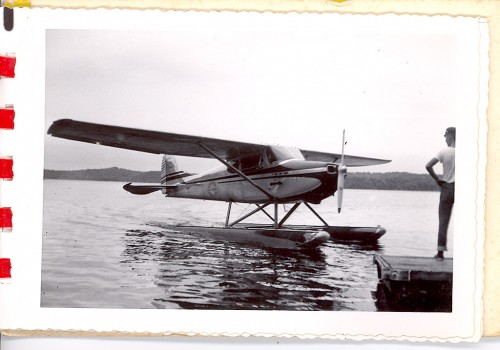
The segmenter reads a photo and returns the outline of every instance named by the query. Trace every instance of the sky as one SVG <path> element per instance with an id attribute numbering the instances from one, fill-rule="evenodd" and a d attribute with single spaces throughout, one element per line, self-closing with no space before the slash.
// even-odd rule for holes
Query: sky
<path id="1" fill-rule="evenodd" d="M 54 120 L 65 118 L 107 124 L 257 143 L 286 145 L 311 150 L 341 153 L 342 129 L 346 130 L 346 154 L 393 160 L 389 164 L 355 169 L 359 171 L 402 171 L 425 174 L 425 165 L 445 144 L 443 134 L 447 126 L 454 126 L 477 101 L 463 94 L 464 67 L 470 66 L 470 55 L 460 55 L 469 47 L 451 18 L 428 18 L 401 16 L 384 16 L 296 14 L 215 13 L 164 13 L 165 19 L 159 30 L 75 30 L 60 29 L 48 30 L 46 36 L 46 130 Z M 73 169 L 118 167 L 136 170 L 160 170 L 161 156 L 82 143 L 45 136 L 45 169 Z M 182 157 L 178 162 L 185 171 L 198 171 L 218 165 L 217 161 Z"/>

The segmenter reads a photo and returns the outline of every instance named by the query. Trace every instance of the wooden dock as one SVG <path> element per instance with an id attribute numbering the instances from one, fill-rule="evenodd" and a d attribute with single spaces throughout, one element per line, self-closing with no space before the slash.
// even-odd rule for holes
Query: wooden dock
<path id="1" fill-rule="evenodd" d="M 422 306 L 437 306 L 439 311 L 451 311 L 452 290 L 453 280 L 453 258 L 446 258 L 442 260 L 438 260 L 431 257 L 392 256 L 375 254 L 374 259 L 374 264 L 376 264 L 379 281 L 385 288 L 388 303 L 396 307 L 403 306 L 407 309 L 413 305 L 415 309 L 421 309 Z"/>

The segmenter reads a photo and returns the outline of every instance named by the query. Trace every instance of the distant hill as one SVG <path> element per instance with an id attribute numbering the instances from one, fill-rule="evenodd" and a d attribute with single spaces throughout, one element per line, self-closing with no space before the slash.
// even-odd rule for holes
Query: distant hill
<path id="1" fill-rule="evenodd" d="M 362 172 L 358 173 L 348 173 L 345 184 L 345 188 L 360 189 L 398 190 L 413 191 L 436 191 L 439 189 L 433 179 L 427 174 L 417 174 L 401 172 L 377 173 Z"/>
<path id="2" fill-rule="evenodd" d="M 146 172 L 136 171 L 113 167 L 114 168 L 96 169 L 74 170 L 70 171 L 52 170 L 44 170 L 44 178 L 47 179 L 81 180 L 92 181 L 108 181 L 131 182 L 160 183 L 160 171 L 148 171 Z"/>
<path id="3" fill-rule="evenodd" d="M 358 172 L 349 172 L 346 179 L 345 187 L 349 189 L 368 189 L 391 190 L 420 191 L 436 191 L 438 189 L 433 179 L 428 174 L 416 174 L 401 172 L 380 173 Z M 52 170 L 44 170 L 44 179 L 84 180 L 89 181 L 109 181 L 130 182 L 159 183 L 160 179 L 160 171 L 152 171 L 142 172 L 113 167 L 113 168 L 77 170 L 70 171 Z"/>

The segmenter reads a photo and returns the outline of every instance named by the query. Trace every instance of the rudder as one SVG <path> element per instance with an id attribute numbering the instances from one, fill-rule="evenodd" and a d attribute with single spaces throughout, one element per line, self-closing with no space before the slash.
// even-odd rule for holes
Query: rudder
<path id="1" fill-rule="evenodd" d="M 168 155 L 164 155 L 162 159 L 161 172 L 161 177 L 160 182 L 162 185 L 173 184 L 177 183 L 182 182 L 181 178 L 187 175 L 184 172 L 179 170 L 175 157 Z M 162 193 L 166 195 L 166 189 L 162 189 Z"/>

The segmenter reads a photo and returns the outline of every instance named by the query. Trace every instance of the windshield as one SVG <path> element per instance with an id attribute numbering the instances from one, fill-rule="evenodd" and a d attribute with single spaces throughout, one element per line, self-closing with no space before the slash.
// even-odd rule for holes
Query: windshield
<path id="1" fill-rule="evenodd" d="M 302 154 L 299 149 L 294 147 L 278 146 L 270 146 L 267 152 L 268 154 L 268 158 L 269 162 L 280 161 L 291 159 L 299 159 L 303 160 L 304 158 Z"/>

